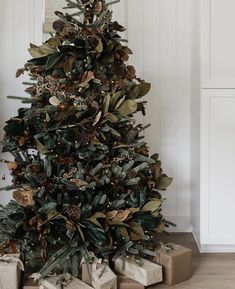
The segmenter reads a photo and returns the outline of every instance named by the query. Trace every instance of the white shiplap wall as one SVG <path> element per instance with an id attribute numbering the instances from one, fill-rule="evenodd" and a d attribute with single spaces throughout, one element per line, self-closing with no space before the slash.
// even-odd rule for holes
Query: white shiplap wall
<path id="1" fill-rule="evenodd" d="M 149 103 L 147 109 L 147 115 L 144 119 L 145 123 L 152 123 L 152 127 L 145 134 L 150 146 L 151 152 L 160 152 L 164 170 L 170 175 L 174 177 L 174 182 L 166 194 L 167 200 L 164 206 L 164 212 L 172 220 L 178 224 L 177 231 L 186 231 L 191 230 L 190 221 L 190 124 L 190 88 L 191 40 L 191 0 L 123 0 L 114 7 L 114 16 L 119 19 L 121 23 L 128 27 L 124 37 L 129 39 L 129 45 L 134 54 L 129 61 L 136 67 L 139 76 L 152 83 L 152 90 L 148 97 Z M 23 64 L 28 57 L 27 48 L 30 41 L 39 43 L 42 38 L 42 0 L 33 1 L 29 0 L 4 0 L 1 4 L 2 17 L 0 19 L 0 30 L 2 42 L 0 48 L 2 68 L 0 72 L 0 84 L 1 100 L 0 113 L 1 129 L 4 120 L 8 119 L 16 109 L 14 102 L 5 100 L 4 96 L 11 94 L 22 94 L 23 88 L 14 77 L 15 69 Z M 6 202 L 6 195 L 1 195 L 0 202 Z"/>
<path id="2" fill-rule="evenodd" d="M 174 177 L 174 181 L 166 194 L 167 200 L 164 206 L 164 213 L 174 222 L 178 223 L 178 231 L 191 231 L 190 218 L 190 106 L 191 84 L 191 0 L 123 0 L 120 4 L 116 5 L 114 9 L 115 14 L 127 28 L 127 35 L 129 42 L 129 46 L 134 53 L 130 60 L 137 70 L 139 76 L 152 83 L 152 89 L 147 98 L 149 102 L 147 108 L 147 114 L 144 119 L 144 123 L 151 123 L 152 125 L 145 133 L 146 139 L 149 143 L 151 152 L 159 152 L 165 172 Z"/>

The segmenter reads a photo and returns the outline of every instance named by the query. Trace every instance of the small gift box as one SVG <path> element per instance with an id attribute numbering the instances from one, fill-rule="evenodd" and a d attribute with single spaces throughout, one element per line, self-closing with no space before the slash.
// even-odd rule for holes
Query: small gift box
<path id="1" fill-rule="evenodd" d="M 21 271 L 24 271 L 24 266 L 22 262 L 19 258 L 19 255 L 14 255 L 8 254 L 10 255 L 2 255 L 0 258 L 0 288 L 3 289 L 18 289 L 19 287 L 21 276 Z"/>
<path id="2" fill-rule="evenodd" d="M 145 286 L 130 279 L 125 276 L 118 275 L 117 277 L 118 283 L 118 289 L 145 289 Z"/>
<path id="3" fill-rule="evenodd" d="M 38 282 L 34 281 L 34 279 L 30 278 L 28 278 L 25 283 L 23 289 L 39 289 L 39 285 Z"/>
<path id="4" fill-rule="evenodd" d="M 99 263 L 95 261 L 91 264 L 82 263 L 82 281 L 86 283 L 93 286 L 96 289 L 117 289 L 117 277 L 109 267 L 108 264 L 104 263 L 98 264 Z"/>
<path id="5" fill-rule="evenodd" d="M 115 260 L 115 271 L 131 279 L 140 283 L 145 286 L 153 285 L 162 281 L 162 268 L 161 266 L 149 261 L 145 259 L 142 259 L 138 262 L 134 260 L 131 258 L 126 258 L 120 257 Z"/>
<path id="6" fill-rule="evenodd" d="M 191 260 L 192 250 L 182 246 L 174 244 L 169 244 L 167 245 L 162 245 L 161 248 L 157 249 L 156 250 L 157 255 L 158 256 L 154 257 L 154 261 L 159 264 L 163 267 L 164 281 L 165 284 L 169 285 L 173 285 L 180 282 L 184 281 L 190 278 L 191 276 Z"/>
<path id="7" fill-rule="evenodd" d="M 68 274 L 65 275 L 59 275 L 52 277 L 47 278 L 40 280 L 40 289 L 59 289 L 63 288 L 70 289 L 94 289 L 80 280 L 75 278 Z"/>

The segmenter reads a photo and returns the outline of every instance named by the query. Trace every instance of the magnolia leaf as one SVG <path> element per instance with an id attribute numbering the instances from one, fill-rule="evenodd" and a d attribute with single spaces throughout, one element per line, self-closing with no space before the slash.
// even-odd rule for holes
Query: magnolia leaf
<path id="1" fill-rule="evenodd" d="M 126 96 L 123 96 L 118 102 L 115 107 L 115 109 L 121 108 L 120 107 L 123 103 L 125 100 Z"/>
<path id="2" fill-rule="evenodd" d="M 90 71 L 86 71 L 83 75 L 80 85 L 82 87 L 86 87 L 89 82 L 96 77 L 94 77 L 94 72 Z"/>
<path id="3" fill-rule="evenodd" d="M 138 98 L 140 91 L 140 87 L 137 85 L 135 85 L 132 89 L 129 94 L 129 97 L 127 98 L 134 99 Z"/>
<path id="4" fill-rule="evenodd" d="M 127 230 L 126 227 L 119 227 L 119 231 L 121 235 L 121 236 L 126 237 L 130 236 L 129 235 Z"/>
<path id="5" fill-rule="evenodd" d="M 106 215 L 104 213 L 100 212 L 97 212 L 92 216 L 95 217 L 96 219 L 101 218 L 106 219 Z"/>
<path id="6" fill-rule="evenodd" d="M 157 153 L 151 156 L 151 158 L 157 162 L 159 158 L 159 154 Z"/>
<path id="7" fill-rule="evenodd" d="M 151 88 L 151 84 L 150 83 L 142 82 L 141 82 L 139 86 L 139 97 L 143 97 L 144 96 L 149 92 Z"/>
<path id="8" fill-rule="evenodd" d="M 106 124 L 106 128 L 114 135 L 118 137 L 121 137 L 121 134 L 117 131 L 111 127 L 107 125 Z"/>
<path id="9" fill-rule="evenodd" d="M 7 165 L 8 169 L 11 170 L 16 170 L 18 166 L 18 163 L 16 162 L 8 162 Z"/>
<path id="10" fill-rule="evenodd" d="M 19 205 L 23 206 L 24 207 L 30 206 L 34 206 L 35 202 L 33 198 L 33 196 L 36 191 L 34 190 L 30 187 L 25 187 L 27 188 L 19 189 L 18 190 L 13 192 L 13 197 Z"/>
<path id="11" fill-rule="evenodd" d="M 125 101 L 118 110 L 122 115 L 127 116 L 136 112 L 138 107 L 137 102 L 133 100 L 129 99 Z"/>
<path id="12" fill-rule="evenodd" d="M 132 50 L 128 47 L 126 46 L 122 48 L 122 52 L 123 51 L 128 54 L 133 54 Z"/>
<path id="13" fill-rule="evenodd" d="M 39 58 L 47 56 L 51 54 L 52 54 L 58 50 L 54 48 L 49 45 L 49 43 L 45 43 L 43 44 L 42 45 L 38 47 L 30 48 L 28 50 L 32 57 L 35 58 Z"/>
<path id="14" fill-rule="evenodd" d="M 63 54 L 61 52 L 57 52 L 49 56 L 46 64 L 46 70 L 49 70 L 53 68 L 58 61 L 62 58 Z"/>
<path id="15" fill-rule="evenodd" d="M 61 45 L 61 40 L 60 42 L 59 38 L 55 37 L 53 37 L 48 40 L 47 41 L 47 42 L 50 46 L 54 48 L 59 48 L 57 47 Z"/>
<path id="16" fill-rule="evenodd" d="M 161 222 L 158 226 L 154 228 L 154 231 L 158 233 L 161 233 L 165 231 L 165 223 L 163 222 Z"/>
<path id="17" fill-rule="evenodd" d="M 110 104 L 111 97 L 110 94 L 108 94 L 105 96 L 104 103 L 104 110 L 103 108 L 104 113 L 108 113 Z"/>
<path id="18" fill-rule="evenodd" d="M 166 190 L 171 184 L 173 180 L 173 178 L 167 176 L 163 174 L 164 175 L 160 175 L 156 181 L 156 189 L 161 190 Z"/>
<path id="19" fill-rule="evenodd" d="M 129 225 L 123 222 L 119 221 L 112 221 L 108 224 L 111 226 L 117 226 L 129 228 Z"/>
<path id="20" fill-rule="evenodd" d="M 104 213 L 100 212 L 96 212 L 95 214 L 88 219 L 89 221 L 101 227 L 101 225 L 99 221 L 96 219 L 106 219 L 106 215 Z"/>
<path id="21" fill-rule="evenodd" d="M 76 56 L 72 56 L 68 57 L 65 61 L 63 65 L 64 72 L 67 73 L 71 72 L 71 71 L 76 60 Z"/>
<path id="22" fill-rule="evenodd" d="M 100 120 L 102 115 L 102 113 L 100 110 L 99 113 L 96 115 L 95 120 L 93 124 L 94 127 Z"/>
<path id="23" fill-rule="evenodd" d="M 154 164 L 155 174 L 156 178 L 160 177 L 158 176 L 161 175 L 162 171 L 161 167 L 161 163 L 159 160 L 156 164 Z"/>
<path id="24" fill-rule="evenodd" d="M 114 123 L 118 122 L 118 117 L 115 115 L 111 113 L 107 113 L 105 116 L 106 120 L 110 121 L 110 122 Z"/>
<path id="25" fill-rule="evenodd" d="M 76 185 L 76 186 L 80 187 L 88 185 L 89 184 L 85 181 L 81 179 L 71 179 L 70 181 Z"/>
<path id="26" fill-rule="evenodd" d="M 129 208 L 128 210 L 130 211 L 130 215 L 132 215 L 140 211 L 140 209 L 138 208 Z"/>
<path id="27" fill-rule="evenodd" d="M 158 210 L 162 203 L 161 200 L 157 199 L 158 200 L 151 201 L 145 204 L 143 208 L 142 207 L 142 211 L 149 211 L 153 212 L 157 210 Z"/>
<path id="28" fill-rule="evenodd" d="M 145 235 L 144 231 L 142 227 L 139 223 L 133 222 L 131 222 L 129 229 L 131 232 L 130 231 L 130 236 L 132 240 L 137 240 L 141 239 Z"/>
<path id="29" fill-rule="evenodd" d="M 123 91 L 118 91 L 112 95 L 110 103 L 111 106 L 114 107 L 119 98 L 123 95 Z"/>
<path id="30" fill-rule="evenodd" d="M 96 53 L 101 53 L 103 50 L 103 44 L 101 39 L 99 39 L 99 43 L 98 44 L 94 50 Z"/>

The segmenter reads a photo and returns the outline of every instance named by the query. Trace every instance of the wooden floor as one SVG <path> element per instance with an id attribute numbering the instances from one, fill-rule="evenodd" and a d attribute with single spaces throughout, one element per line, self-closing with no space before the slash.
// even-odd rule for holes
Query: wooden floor
<path id="1" fill-rule="evenodd" d="M 164 289 L 168 288 L 177 289 L 235 289 L 235 254 L 200 254 L 195 243 L 193 238 L 191 234 L 180 233 L 176 233 L 169 236 L 161 238 L 168 242 L 172 242 L 180 244 L 193 249 L 193 253 L 192 266 L 192 278 L 189 280 L 179 284 L 170 287 L 166 285 L 159 284 L 149 287 L 152 289 Z"/>

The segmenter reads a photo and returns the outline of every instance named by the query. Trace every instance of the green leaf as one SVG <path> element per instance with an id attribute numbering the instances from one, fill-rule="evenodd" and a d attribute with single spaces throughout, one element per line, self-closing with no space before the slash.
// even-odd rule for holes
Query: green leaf
<path id="1" fill-rule="evenodd" d="M 133 100 L 129 99 L 125 101 L 124 102 L 121 106 L 120 106 L 118 110 L 122 115 L 127 116 L 136 112 L 138 107 L 137 102 Z"/>
<path id="2" fill-rule="evenodd" d="M 118 91 L 112 95 L 110 103 L 111 107 L 114 108 L 119 98 L 123 95 L 123 91 Z"/>
<path id="3" fill-rule="evenodd" d="M 55 51 L 56 53 L 56 48 L 53 47 L 48 44 L 50 43 L 45 43 L 40 46 L 38 47 L 29 48 L 28 50 L 32 57 L 35 58 L 41 58 L 54 53 Z"/>
<path id="4" fill-rule="evenodd" d="M 151 158 L 157 162 L 159 158 L 159 154 L 157 153 L 151 156 Z"/>
<path id="5" fill-rule="evenodd" d="M 111 97 L 110 94 L 107 94 L 104 99 L 104 109 L 103 110 L 105 114 L 108 113 L 110 104 Z"/>
<path id="6" fill-rule="evenodd" d="M 64 63 L 63 68 L 65 73 L 67 73 L 71 72 L 72 69 L 77 57 L 75 56 L 72 56 L 68 57 Z"/>
<path id="7" fill-rule="evenodd" d="M 156 189 L 161 190 L 166 190 L 171 184 L 173 180 L 174 179 L 163 174 L 159 176 L 156 181 Z"/>
<path id="8" fill-rule="evenodd" d="M 64 53 L 58 52 L 55 53 L 49 56 L 46 64 L 46 70 L 48 70 L 52 69 L 57 62 L 62 58 L 63 54 Z"/>
<path id="9" fill-rule="evenodd" d="M 142 207 L 142 211 L 147 211 L 156 212 L 154 211 L 158 210 L 162 203 L 161 200 L 158 199 L 158 200 L 151 201 L 145 204 L 143 208 Z"/>
<path id="10" fill-rule="evenodd" d="M 107 113 L 105 116 L 105 119 L 113 123 L 119 122 L 118 121 L 118 117 L 115 115 L 111 113 Z"/>
<path id="11" fill-rule="evenodd" d="M 131 222 L 129 230 L 130 230 L 130 234 L 131 240 L 138 240 L 142 238 L 145 234 L 143 229 L 141 225 L 141 224 L 135 222 Z"/>
<path id="12" fill-rule="evenodd" d="M 141 82 L 139 86 L 139 97 L 143 97 L 144 96 L 149 92 L 151 88 L 151 84 L 150 83 L 142 82 Z"/>

